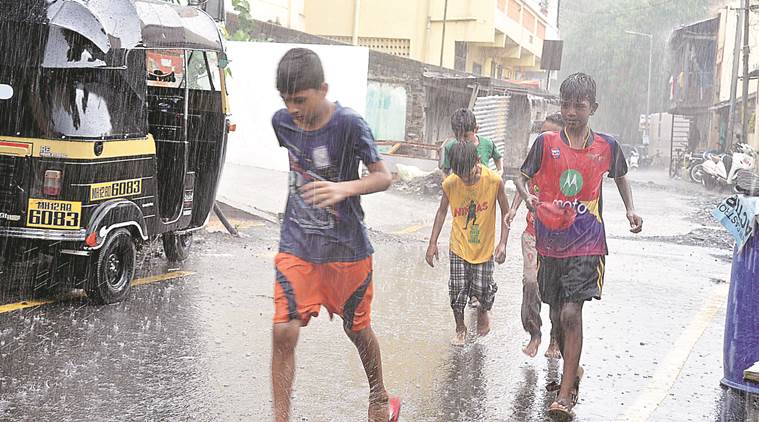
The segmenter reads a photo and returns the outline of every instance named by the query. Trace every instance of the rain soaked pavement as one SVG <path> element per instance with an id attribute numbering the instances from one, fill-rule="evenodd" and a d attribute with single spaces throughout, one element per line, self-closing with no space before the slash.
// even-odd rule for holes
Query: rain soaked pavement
<path id="1" fill-rule="evenodd" d="M 63 297 L 56 303 L 15 310 L 0 307 L 0 409 L 7 420 L 271 420 L 269 373 L 273 278 L 272 261 L 277 247 L 278 227 L 234 211 L 230 216 L 246 236 L 241 239 L 230 238 L 216 222 L 196 240 L 191 258 L 179 269 L 148 252 L 140 282 L 126 303 L 97 308 L 76 295 Z M 622 205 L 613 183 L 606 185 L 605 210 L 610 249 L 603 300 L 585 306 L 585 344 L 582 362 L 586 373 L 576 411 L 578 421 L 719 421 L 722 408 L 722 337 L 731 253 L 719 236 L 706 236 L 716 225 L 703 213 L 718 197 L 703 198 L 704 191 L 696 186 L 686 186 L 686 193 L 673 193 L 673 184 L 650 173 L 633 175 L 636 206 L 645 220 L 644 234 L 639 239 L 628 233 Z M 543 387 L 559 376 L 560 363 L 543 358 L 544 343 L 537 358 L 528 358 L 520 351 L 527 338 L 520 325 L 521 257 L 519 238 L 524 227 L 524 214 L 516 219 L 510 235 L 507 262 L 495 269 L 499 289 L 492 315 L 492 331 L 486 338 L 471 339 L 463 349 L 448 345 L 454 327 L 447 296 L 447 257 L 433 270 L 423 262 L 426 241 L 437 204 L 436 199 L 383 194 L 366 202 L 367 213 L 393 213 L 401 204 L 428 212 L 429 220 L 407 221 L 398 216 L 398 227 L 371 231 L 376 251 L 373 325 L 381 342 L 386 383 L 391 393 L 403 397 L 402 421 L 543 421 L 553 396 Z M 301 332 L 293 405 L 295 421 L 365 421 L 368 388 L 357 354 L 339 324 L 324 313 Z M 174 269 L 193 273 L 179 278 Z M 165 274 L 163 281 L 144 277 Z"/>

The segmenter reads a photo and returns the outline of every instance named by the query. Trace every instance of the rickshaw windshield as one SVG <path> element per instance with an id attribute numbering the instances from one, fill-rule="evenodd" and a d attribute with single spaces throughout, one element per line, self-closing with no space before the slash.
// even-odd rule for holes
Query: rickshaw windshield
<path id="1" fill-rule="evenodd" d="M 125 67 L 100 67 L 50 68 L 8 65 L 9 61 L 0 61 L 0 135 L 52 139 L 117 139 L 143 137 L 147 135 L 147 118 L 145 100 L 144 52 L 135 50 L 129 52 Z"/>

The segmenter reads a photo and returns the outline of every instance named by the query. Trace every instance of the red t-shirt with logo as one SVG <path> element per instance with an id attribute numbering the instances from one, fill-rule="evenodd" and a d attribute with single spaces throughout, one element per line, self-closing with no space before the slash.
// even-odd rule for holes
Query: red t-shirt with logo
<path id="1" fill-rule="evenodd" d="M 532 147 L 521 169 L 522 173 L 531 179 L 540 202 L 551 202 L 560 207 L 573 207 L 577 213 L 574 224 L 565 230 L 553 231 L 541 223 L 539 219 L 535 219 L 536 250 L 543 256 L 562 258 L 576 256 L 606 255 L 608 253 L 602 214 L 602 185 L 605 174 L 612 178 L 624 176 L 627 172 L 627 165 L 622 151 L 614 138 L 604 134 L 590 132 L 586 148 L 573 150 L 563 132 L 547 132 L 538 137 Z"/>

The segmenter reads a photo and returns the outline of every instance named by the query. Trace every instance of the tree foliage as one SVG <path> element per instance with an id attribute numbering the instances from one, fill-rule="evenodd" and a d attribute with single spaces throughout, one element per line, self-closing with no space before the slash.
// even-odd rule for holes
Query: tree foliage
<path id="1" fill-rule="evenodd" d="M 235 41 L 251 41 L 251 35 L 255 27 L 251 13 L 251 7 L 247 0 L 232 0 L 233 9 L 237 12 L 237 21 L 236 30 L 232 33 L 228 34 L 228 39 Z"/>
<path id="2" fill-rule="evenodd" d="M 669 90 L 669 76 L 668 41 L 673 30 L 682 25 L 710 17 L 708 10 L 709 0 L 573 0 L 561 2 L 561 34 L 564 41 L 563 69 L 560 73 L 560 80 L 572 73 L 581 71 L 590 74 L 597 81 L 599 109 L 591 124 L 597 130 L 619 135 L 624 143 L 639 143 L 640 137 L 638 126 L 639 115 L 645 113 L 649 55 L 649 42 L 647 37 L 628 34 L 624 31 L 632 31 L 653 34 L 653 57 L 651 91 L 651 112 L 666 112 Z"/>

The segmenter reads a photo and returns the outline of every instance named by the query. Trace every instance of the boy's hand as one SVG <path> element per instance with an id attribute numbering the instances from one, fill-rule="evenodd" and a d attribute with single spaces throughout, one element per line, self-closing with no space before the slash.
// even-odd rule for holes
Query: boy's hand
<path id="1" fill-rule="evenodd" d="M 537 205 L 538 207 L 539 200 L 537 196 L 530 194 L 525 199 L 525 204 L 528 209 L 533 212 L 535 212 Z"/>
<path id="2" fill-rule="evenodd" d="M 504 222 L 505 225 L 510 228 L 510 225 L 513 221 L 517 213 L 516 209 L 510 208 L 508 213 L 505 217 Z"/>
<path id="3" fill-rule="evenodd" d="M 306 184 L 299 189 L 301 196 L 306 203 L 318 208 L 325 208 L 337 204 L 350 196 L 350 193 L 346 190 L 342 184 L 328 181 L 317 181 Z"/>
<path id="4" fill-rule="evenodd" d="M 506 244 L 504 243 L 499 243 L 495 251 L 495 260 L 498 264 L 502 264 L 505 262 L 506 254 Z"/>
<path id="5" fill-rule="evenodd" d="M 427 249 L 425 259 L 429 266 L 434 268 L 434 260 L 438 260 L 438 248 L 436 243 L 430 243 Z"/>
<path id="6" fill-rule="evenodd" d="M 628 211 L 626 215 L 630 223 L 630 228 L 631 226 L 630 232 L 635 233 L 639 233 L 642 231 L 643 219 L 633 211 Z"/>

